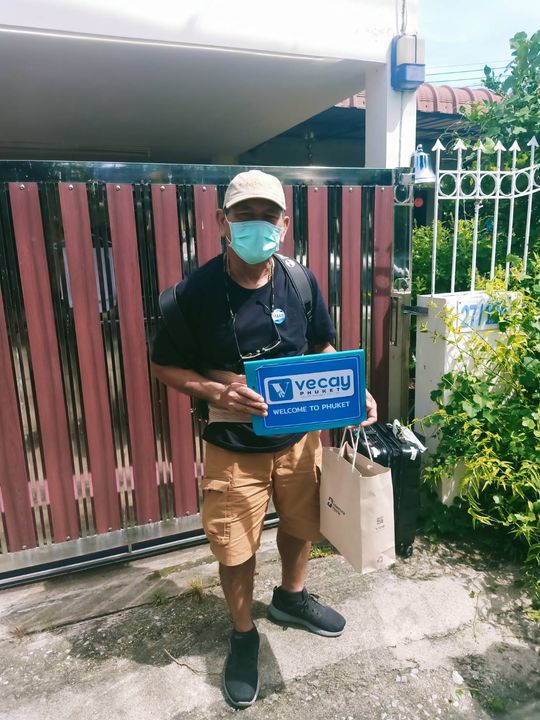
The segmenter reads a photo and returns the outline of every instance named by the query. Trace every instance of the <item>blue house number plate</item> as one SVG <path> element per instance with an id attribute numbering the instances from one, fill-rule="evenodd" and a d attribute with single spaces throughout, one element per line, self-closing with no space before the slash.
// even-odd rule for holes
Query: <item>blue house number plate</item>
<path id="1" fill-rule="evenodd" d="M 363 350 L 329 353 L 245 362 L 246 380 L 249 387 L 263 396 L 268 406 L 267 417 L 252 416 L 254 432 L 258 435 L 267 435 L 302 432 L 313 430 L 334 428 L 357 424 L 366 419 L 365 394 L 365 367 Z"/>

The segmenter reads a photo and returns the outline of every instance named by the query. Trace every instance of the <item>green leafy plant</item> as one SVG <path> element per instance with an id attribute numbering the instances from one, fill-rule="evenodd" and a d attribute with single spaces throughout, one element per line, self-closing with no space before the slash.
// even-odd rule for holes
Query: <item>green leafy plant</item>
<path id="1" fill-rule="evenodd" d="M 460 495 L 474 523 L 497 528 L 513 540 L 522 550 L 538 601 L 540 601 L 540 259 L 535 257 L 529 276 L 519 278 L 515 273 L 509 294 L 496 282 L 488 286 L 494 318 L 498 321 L 500 336 L 487 339 L 485 335 L 472 331 L 464 344 L 462 334 L 456 326 L 456 317 L 447 316 L 448 342 L 455 346 L 457 361 L 454 370 L 444 375 L 432 396 L 439 409 L 423 422 L 436 426 L 439 437 L 439 445 L 432 463 L 425 471 L 425 478 L 434 485 L 453 475 L 459 465 L 463 470 L 460 485 Z"/>
<path id="2" fill-rule="evenodd" d="M 498 95 L 498 102 L 483 101 L 462 109 L 460 122 L 456 128 L 449 128 L 443 138 L 446 145 L 453 146 L 458 137 L 467 138 L 468 149 L 463 158 L 463 169 L 476 171 L 476 153 L 473 149 L 477 140 L 482 140 L 484 148 L 481 170 L 496 170 L 497 164 L 496 143 L 499 139 L 507 149 L 517 140 L 520 147 L 516 160 L 517 169 L 528 167 L 530 160 L 529 140 L 540 131 L 540 30 L 530 37 L 524 32 L 517 33 L 510 41 L 511 58 L 502 74 L 498 76 L 486 65 L 484 85 Z M 456 291 L 468 289 L 470 285 L 474 222 L 474 200 L 462 199 L 458 207 L 457 244 Z M 517 198 L 512 206 L 513 224 L 512 252 L 523 258 L 525 227 L 530 220 L 529 241 L 529 253 L 540 252 L 540 202 L 534 201 L 529 211 L 527 194 Z M 441 203 L 439 209 L 436 279 L 436 292 L 450 291 L 451 265 L 455 208 L 453 203 Z M 413 263 L 412 300 L 414 304 L 417 295 L 430 292 L 433 228 L 421 226 L 414 229 L 412 245 Z M 492 200 L 484 200 L 479 223 L 477 269 L 480 276 L 487 276 L 490 268 L 491 243 L 495 221 L 495 208 Z M 498 208 L 496 265 L 504 265 L 510 208 L 510 203 L 502 201 Z M 502 156 L 502 170 L 510 170 L 513 155 L 506 151 Z M 524 191 L 528 174 L 523 174 L 516 182 L 516 189 Z M 441 189 L 446 192 L 452 190 L 452 180 L 443 177 Z M 462 180 L 462 189 L 469 192 L 472 188 L 472 178 Z M 510 181 L 508 177 L 503 183 L 504 192 L 510 192 Z M 450 160 L 455 161 L 455 152 L 451 150 Z M 486 182 L 484 190 L 493 186 Z M 536 159 L 540 156 L 537 148 Z"/>
<path id="3" fill-rule="evenodd" d="M 484 85 L 502 98 L 500 103 L 483 103 L 474 105 L 466 115 L 467 119 L 479 129 L 481 135 L 485 137 L 496 137 L 509 144 L 517 140 L 523 148 L 538 129 L 538 118 L 540 114 L 540 30 L 529 36 L 524 32 L 518 32 L 510 41 L 511 59 L 503 72 L 496 76 L 493 69 L 486 65 L 484 69 Z"/>
<path id="4" fill-rule="evenodd" d="M 192 579 L 190 592 L 193 600 L 198 603 L 202 603 L 205 598 L 205 588 L 203 582 L 200 578 L 197 578 L 193 580 Z"/>
<path id="5" fill-rule="evenodd" d="M 481 139 L 484 145 L 483 170 L 493 170 L 496 166 L 495 144 L 499 139 L 508 150 L 516 140 L 521 150 L 516 155 L 516 168 L 528 167 L 530 160 L 530 140 L 539 133 L 540 101 L 540 29 L 529 37 L 525 32 L 519 32 L 510 40 L 511 58 L 503 72 L 499 76 L 487 65 L 484 69 L 484 85 L 498 96 L 499 102 L 483 102 L 474 104 L 468 109 L 462 108 L 463 117 L 459 132 L 474 139 Z M 522 257 L 523 251 L 524 230 L 527 220 L 528 208 L 527 195 L 516 200 L 514 211 L 514 228 L 513 251 Z M 530 221 L 530 251 L 540 251 L 540 206 L 537 202 L 532 205 Z M 499 217 L 499 228 L 508 228 L 509 205 L 504 202 Z M 471 149 L 464 163 L 469 167 L 475 168 L 475 153 Z M 511 165 L 511 153 L 503 153 L 502 168 L 508 170 Z M 518 189 L 524 190 L 526 185 L 526 175 L 517 180 Z"/>
<path id="6" fill-rule="evenodd" d="M 312 545 L 310 552 L 310 559 L 314 559 L 326 557 L 335 554 L 335 551 L 332 545 L 326 541 L 320 541 Z"/>
<path id="7" fill-rule="evenodd" d="M 492 697 L 487 702 L 488 707 L 494 712 L 501 713 L 506 711 L 506 706 L 504 702 L 501 698 L 497 697 Z"/>
<path id="8" fill-rule="evenodd" d="M 474 530 L 473 520 L 467 511 L 467 505 L 460 497 L 456 498 L 453 504 L 448 506 L 437 500 L 434 492 L 426 504 L 421 523 L 421 530 L 431 542 L 435 542 L 441 538 L 455 539 L 462 540 L 467 538 Z"/>
<path id="9" fill-rule="evenodd" d="M 152 605 L 159 606 L 164 604 L 168 601 L 168 597 L 166 592 L 162 587 L 157 587 L 152 593 L 150 597 L 150 601 Z"/>
<path id="10" fill-rule="evenodd" d="M 431 266 L 433 235 L 433 228 L 429 226 L 418 226 L 413 229 L 412 258 L 413 275 L 412 282 L 412 303 L 416 302 L 417 295 L 431 293 Z M 450 292 L 452 256 L 454 238 L 453 225 L 453 216 L 449 221 L 439 221 L 437 236 L 436 293 Z M 460 261 L 456 264 L 455 291 L 468 290 L 471 284 L 471 272 L 474 225 L 473 219 L 460 219 L 457 225 L 457 257 Z M 482 220 L 479 227 L 478 238 L 477 260 L 476 264 L 478 276 L 488 277 L 490 268 L 492 235 L 489 224 Z M 499 253 L 498 261 L 504 262 L 504 256 Z"/>

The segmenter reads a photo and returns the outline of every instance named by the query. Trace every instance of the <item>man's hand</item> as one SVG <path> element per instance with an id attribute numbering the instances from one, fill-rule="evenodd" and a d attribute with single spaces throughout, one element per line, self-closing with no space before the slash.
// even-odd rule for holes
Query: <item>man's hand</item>
<path id="1" fill-rule="evenodd" d="M 375 400 L 371 394 L 366 390 L 366 401 L 367 419 L 360 424 L 362 426 L 368 426 L 374 424 L 377 420 L 377 404 Z"/>
<path id="2" fill-rule="evenodd" d="M 347 429 L 354 431 L 359 431 L 359 428 L 363 426 L 364 427 L 374 424 L 377 420 L 377 404 L 375 400 L 371 394 L 366 390 L 366 403 L 367 419 L 362 422 L 358 425 L 347 426 L 349 427 Z"/>
<path id="3" fill-rule="evenodd" d="M 268 408 L 263 397 L 242 383 L 238 382 L 233 382 L 225 387 L 218 399 L 214 401 L 215 405 L 232 412 L 239 413 L 239 412 L 251 415 L 266 416 Z"/>

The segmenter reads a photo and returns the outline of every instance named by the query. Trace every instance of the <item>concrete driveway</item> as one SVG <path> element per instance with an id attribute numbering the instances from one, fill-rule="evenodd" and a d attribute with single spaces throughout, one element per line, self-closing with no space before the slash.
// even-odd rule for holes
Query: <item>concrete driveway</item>
<path id="1" fill-rule="evenodd" d="M 260 659 L 261 691 L 258 703 L 244 711 L 244 718 L 283 720 L 408 720 L 508 718 L 530 720 L 540 719 L 540 629 L 522 612 L 528 601 L 516 582 L 516 569 L 502 561 L 442 545 L 432 546 L 423 540 L 417 541 L 414 555 L 386 571 L 360 576 L 338 554 L 311 560 L 308 589 L 341 611 L 349 621 L 343 636 L 330 640 L 302 630 L 278 626 L 265 617 L 273 586 L 279 582 L 279 560 L 275 546 L 275 530 L 266 531 L 259 555 L 255 594 L 255 615 L 262 642 Z M 129 563 L 54 579 L 0 592 L 0 720 L 210 720 L 229 717 L 234 711 L 225 704 L 219 685 L 230 625 L 217 577 L 217 566 L 206 545 Z"/>

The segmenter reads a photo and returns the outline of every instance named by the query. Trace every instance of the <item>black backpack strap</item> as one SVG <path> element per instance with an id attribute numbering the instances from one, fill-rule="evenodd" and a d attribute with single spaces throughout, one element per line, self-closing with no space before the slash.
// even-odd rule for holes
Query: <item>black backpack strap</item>
<path id="1" fill-rule="evenodd" d="M 168 332 L 177 349 L 183 356 L 188 355 L 195 361 L 196 355 L 195 341 L 192 333 L 187 323 L 184 315 L 178 303 L 177 291 L 178 283 L 167 288 L 160 293 L 159 298 L 159 306 L 162 317 Z"/>
<path id="2" fill-rule="evenodd" d="M 185 357 L 187 356 L 191 361 L 193 368 L 197 369 L 197 350 L 193 335 L 178 302 L 178 296 L 177 289 L 180 283 L 178 283 L 167 288 L 160 293 L 159 298 L 159 306 L 161 314 L 167 330 L 178 351 Z M 200 420 L 205 421 L 208 419 L 208 407 L 206 402 L 197 398 L 192 398 L 192 402 L 195 414 Z"/>
<path id="3" fill-rule="evenodd" d="M 178 305 L 176 297 L 176 283 L 162 291 L 159 296 L 159 309 L 168 329 L 169 329 L 169 324 L 172 324 L 177 317 L 181 314 L 181 322 L 185 322 L 183 315 Z"/>
<path id="4" fill-rule="evenodd" d="M 304 310 L 308 323 L 308 329 L 310 328 L 313 314 L 313 302 L 312 287 L 305 267 L 294 260 L 281 254 L 275 253 L 274 256 L 278 261 L 288 276 L 295 291 L 304 308 Z"/>

